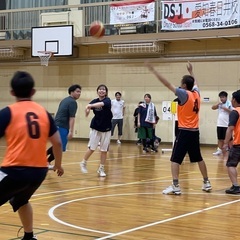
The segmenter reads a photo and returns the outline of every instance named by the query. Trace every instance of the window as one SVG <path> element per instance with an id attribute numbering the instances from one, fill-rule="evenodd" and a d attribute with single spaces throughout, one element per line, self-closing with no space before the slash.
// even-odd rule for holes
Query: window
<path id="1" fill-rule="evenodd" d="M 5 16 L 0 16 L 0 30 L 5 30 L 6 26 L 5 28 Z"/>

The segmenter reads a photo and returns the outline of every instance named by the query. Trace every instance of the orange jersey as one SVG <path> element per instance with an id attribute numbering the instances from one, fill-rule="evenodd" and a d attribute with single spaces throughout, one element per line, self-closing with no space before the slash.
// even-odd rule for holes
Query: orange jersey
<path id="1" fill-rule="evenodd" d="M 234 130 L 233 134 L 234 136 L 233 145 L 240 145 L 240 130 L 239 132 L 240 126 L 240 120 L 238 117 L 238 120 L 235 126 L 234 125 Z M 237 107 L 233 110 L 236 110 L 238 113 L 240 117 L 240 107 Z"/>
<path id="2" fill-rule="evenodd" d="M 187 102 L 182 105 L 178 104 L 177 115 L 178 113 L 178 124 L 179 128 L 194 129 L 198 129 L 199 125 L 199 118 L 200 100 L 200 96 L 198 92 L 196 91 L 190 91 L 186 90 L 188 97 Z"/>
<path id="3" fill-rule="evenodd" d="M 35 167 L 47 167 L 46 146 L 49 135 L 50 123 L 49 118 L 47 112 L 43 107 L 36 103 L 32 101 L 21 101 L 13 104 L 9 106 L 11 116 L 9 124 L 5 131 L 5 136 L 7 143 L 7 149 L 3 160 L 2 167 L 20 166 Z"/>

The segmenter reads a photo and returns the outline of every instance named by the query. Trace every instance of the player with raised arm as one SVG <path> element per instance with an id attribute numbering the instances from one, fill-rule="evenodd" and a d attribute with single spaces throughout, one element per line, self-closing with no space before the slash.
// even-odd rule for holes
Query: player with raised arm
<path id="1" fill-rule="evenodd" d="M 187 152 L 189 154 L 190 162 L 197 162 L 201 173 L 203 177 L 203 183 L 202 190 L 208 192 L 212 189 L 210 182 L 208 178 L 207 168 L 205 163 L 202 157 L 200 149 L 199 130 L 199 119 L 200 101 L 200 97 L 198 85 L 195 77 L 194 76 L 192 64 L 190 63 L 187 64 L 187 69 L 190 75 L 186 75 L 182 77 L 180 89 L 172 84 L 158 72 L 156 70 L 151 64 L 147 62 L 146 65 L 151 72 L 158 78 L 160 82 L 170 90 L 178 97 L 179 101 L 177 112 L 178 118 L 179 130 L 174 143 L 171 159 L 171 169 L 173 181 L 172 185 L 163 190 L 163 194 L 181 194 L 181 191 L 179 183 L 179 169 L 182 162 Z"/>

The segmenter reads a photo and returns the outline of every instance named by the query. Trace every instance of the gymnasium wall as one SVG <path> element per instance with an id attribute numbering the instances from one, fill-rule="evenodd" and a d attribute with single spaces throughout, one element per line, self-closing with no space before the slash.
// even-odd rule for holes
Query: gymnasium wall
<path id="1" fill-rule="evenodd" d="M 84 110 L 89 101 L 97 97 L 96 90 L 97 86 L 102 83 L 106 84 L 109 89 L 109 97 L 113 98 L 116 91 L 122 92 L 122 97 L 126 103 L 126 112 L 124 120 L 124 127 L 123 140 L 135 140 L 136 138 L 133 127 L 133 113 L 139 101 L 142 100 L 145 93 L 150 93 L 152 96 L 152 101 L 155 103 L 160 120 L 156 129 L 157 136 L 161 137 L 163 142 L 172 142 L 172 121 L 162 121 L 162 101 L 168 100 L 170 101 L 175 98 L 174 94 L 161 85 L 155 77 L 148 70 L 144 65 L 145 58 L 133 59 L 125 59 L 99 60 L 91 61 L 91 56 L 101 55 L 104 51 L 100 48 L 88 49 L 87 53 L 82 50 L 82 54 L 87 60 L 76 61 L 78 60 L 62 62 L 52 59 L 48 67 L 43 67 L 35 63 L 8 63 L 0 64 L 0 108 L 14 102 L 14 98 L 9 95 L 9 81 L 13 73 L 18 70 L 22 70 L 30 72 L 35 77 L 37 92 L 33 99 L 44 106 L 51 114 L 56 112 L 58 105 L 62 98 L 68 96 L 67 89 L 72 84 L 79 83 L 82 87 L 82 93 L 81 97 L 78 101 L 78 110 L 76 118 L 75 133 L 75 137 L 82 138 L 88 138 L 89 132 L 89 125 L 92 115 L 85 119 Z M 165 53 L 172 57 L 167 59 L 159 57 L 152 58 L 151 60 L 159 71 L 174 84 L 178 86 L 183 75 L 187 74 L 186 65 L 187 60 L 191 60 L 193 64 L 195 73 L 199 83 L 202 98 L 209 98 L 209 102 L 202 101 L 200 115 L 200 119 L 201 144 L 216 144 L 216 129 L 217 111 L 212 111 L 211 106 L 218 101 L 218 93 L 223 90 L 228 91 L 231 100 L 231 93 L 239 88 L 240 80 L 240 64 L 238 60 L 220 59 L 216 56 L 209 60 L 204 54 L 199 57 L 189 56 L 178 58 L 188 52 L 191 53 L 190 46 L 186 50 L 186 43 L 169 46 Z M 214 50 L 214 46 L 208 49 L 205 46 L 206 53 Z M 204 48 L 199 46 L 202 53 Z M 115 138 L 118 133 L 115 129 Z M 219 47 L 218 52 L 223 51 Z M 192 53 L 197 47 L 193 48 Z M 197 44 L 193 41 L 193 45 Z"/>
<path id="2" fill-rule="evenodd" d="M 153 74 L 149 73 L 148 69 L 144 65 L 144 61 L 148 58 L 161 73 L 175 85 L 179 86 L 181 78 L 185 73 L 187 75 L 186 64 L 189 59 L 192 62 L 195 74 L 199 83 L 202 99 L 209 99 L 208 103 L 202 100 L 200 114 L 200 136 L 202 144 L 216 144 L 216 133 L 217 111 L 212 111 L 211 106 L 218 101 L 218 93 L 223 90 L 228 91 L 230 100 L 232 92 L 240 88 L 240 64 L 239 60 L 240 42 L 238 38 L 212 39 L 191 40 L 166 42 L 163 55 L 141 56 L 132 55 L 120 56 L 113 56 L 108 53 L 107 44 L 80 45 L 78 57 L 62 59 L 56 58 L 51 58 L 48 67 L 40 66 L 39 58 L 31 59 L 30 50 L 26 54 L 30 57 L 23 61 L 19 61 L 0 62 L 0 109 L 14 101 L 14 98 L 9 95 L 9 81 L 14 72 L 18 70 L 22 70 L 30 72 L 35 77 L 37 92 L 33 99 L 44 106 L 51 114 L 56 112 L 59 102 L 68 95 L 67 89 L 71 85 L 77 83 L 82 86 L 82 93 L 81 97 L 78 101 L 78 109 L 74 136 L 80 138 L 88 138 L 89 132 L 89 125 L 92 115 L 85 119 L 84 110 L 89 101 L 97 97 L 96 90 L 97 86 L 102 83 L 106 84 L 109 89 L 109 97 L 113 98 L 116 91 L 122 92 L 122 97 L 126 103 L 126 113 L 124 119 L 124 123 L 123 140 L 136 140 L 136 135 L 133 128 L 133 114 L 138 102 L 142 100 L 145 93 L 150 93 L 152 96 L 152 101 L 155 103 L 160 120 L 156 129 L 157 136 L 161 137 L 163 142 L 172 142 L 172 121 L 162 121 L 162 101 L 171 101 L 175 98 L 174 94 L 164 87 Z M 118 133 L 115 129 L 115 138 Z"/>

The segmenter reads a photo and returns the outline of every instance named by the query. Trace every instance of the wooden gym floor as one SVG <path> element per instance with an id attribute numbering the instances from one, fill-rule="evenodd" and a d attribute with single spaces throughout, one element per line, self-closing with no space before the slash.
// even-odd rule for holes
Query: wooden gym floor
<path id="1" fill-rule="evenodd" d="M 225 189 L 231 186 L 223 158 L 211 155 L 216 149 L 212 147 L 202 147 L 202 153 L 207 165 L 209 174 L 213 189 L 211 193 L 201 191 L 202 179 L 197 164 L 190 164 L 188 158 L 185 159 L 180 172 L 180 181 L 182 192 L 180 196 L 162 194 L 162 190 L 171 184 L 170 163 L 169 159 L 171 152 L 161 152 L 161 148 L 168 148 L 169 146 L 160 145 L 158 153 L 142 154 L 142 147 L 131 143 L 123 143 L 117 146 L 116 141 L 112 140 L 106 166 L 107 178 L 99 178 L 96 172 L 99 164 L 99 153 L 97 149 L 88 162 L 88 175 L 80 172 L 79 164 L 87 148 L 87 141 L 73 140 L 68 144 L 68 151 L 64 153 L 63 162 L 65 173 L 60 179 L 54 172 L 50 171 L 45 181 L 32 198 L 31 202 L 34 210 L 34 230 L 39 240 L 87 240 L 96 239 L 101 240 L 105 239 L 120 240 L 200 240 L 204 239 L 217 240 L 240 239 L 239 221 L 240 209 L 240 195 L 225 195 Z M 17 232 L 21 226 L 17 213 L 13 213 L 9 203 L 1 206 L 0 223 L 0 240 L 17 240 L 23 233 L 22 229 L 17 238 Z M 0 155 L 2 158 L 5 148 L 4 143 L 1 139 Z"/>

